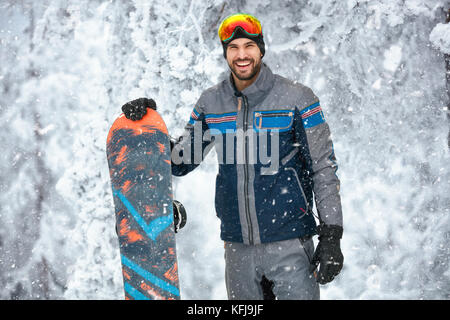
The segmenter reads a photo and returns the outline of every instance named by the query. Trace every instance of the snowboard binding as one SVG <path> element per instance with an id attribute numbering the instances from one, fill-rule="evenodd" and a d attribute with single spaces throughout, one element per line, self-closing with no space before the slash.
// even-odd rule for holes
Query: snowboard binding
<path id="1" fill-rule="evenodd" d="M 174 225 L 174 229 L 175 233 L 176 233 L 185 226 L 187 218 L 186 211 L 184 207 L 179 201 L 175 200 L 173 200 L 173 205 Z"/>

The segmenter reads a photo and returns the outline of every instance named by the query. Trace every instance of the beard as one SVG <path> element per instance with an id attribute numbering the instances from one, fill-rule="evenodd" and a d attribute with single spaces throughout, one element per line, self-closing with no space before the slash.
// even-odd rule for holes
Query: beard
<path id="1" fill-rule="evenodd" d="M 244 72 L 244 73 L 238 70 L 238 69 L 235 65 L 235 63 L 242 62 L 242 60 L 239 60 L 233 61 L 231 65 L 229 63 L 229 66 L 232 72 L 239 80 L 244 81 L 253 79 L 258 73 L 261 67 L 262 62 L 260 58 L 256 63 L 254 59 L 250 60 L 250 67 L 251 68 L 249 72 Z M 245 61 L 249 61 L 249 60 L 245 60 Z"/>

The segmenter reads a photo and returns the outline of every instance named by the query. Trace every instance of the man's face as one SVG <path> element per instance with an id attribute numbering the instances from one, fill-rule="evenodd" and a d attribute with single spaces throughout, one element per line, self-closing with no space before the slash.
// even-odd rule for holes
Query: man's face
<path id="1" fill-rule="evenodd" d="M 251 40 L 247 38 L 239 38 L 234 40 L 227 46 L 227 50 L 226 55 L 228 64 L 231 70 L 236 77 L 240 80 L 250 80 L 257 74 L 260 69 L 261 65 L 261 61 L 262 55 L 260 50 L 255 41 Z"/>

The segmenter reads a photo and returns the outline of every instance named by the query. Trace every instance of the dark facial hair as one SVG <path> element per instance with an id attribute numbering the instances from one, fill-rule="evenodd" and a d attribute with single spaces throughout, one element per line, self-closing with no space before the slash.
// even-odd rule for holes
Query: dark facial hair
<path id="1" fill-rule="evenodd" d="M 229 66 L 232 72 L 238 79 L 242 81 L 251 80 L 259 71 L 260 70 L 262 61 L 260 60 L 258 64 L 254 67 L 253 72 L 248 76 L 247 77 L 243 77 L 239 76 L 235 69 L 234 64 L 234 62 Z M 252 64 L 253 64 L 254 60 L 252 58 L 251 63 Z"/>

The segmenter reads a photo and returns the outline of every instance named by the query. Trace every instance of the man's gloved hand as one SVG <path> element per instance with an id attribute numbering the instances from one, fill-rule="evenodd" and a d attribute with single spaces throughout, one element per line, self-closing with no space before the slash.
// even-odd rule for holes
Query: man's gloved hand
<path id="1" fill-rule="evenodd" d="M 150 108 L 156 110 L 156 104 L 154 100 L 153 99 L 143 98 L 139 98 L 126 103 L 122 107 L 122 111 L 127 119 L 133 120 L 134 121 L 142 119 L 143 117 L 147 112 L 147 108 Z"/>
<path id="2" fill-rule="evenodd" d="M 326 225 L 322 224 L 318 226 L 319 241 L 311 262 L 310 270 L 311 274 L 318 266 L 320 263 L 320 268 L 317 277 L 317 281 L 322 285 L 332 281 L 340 272 L 343 266 L 343 262 L 344 258 L 340 248 L 340 239 L 342 238 L 343 228 L 337 225 Z"/>

